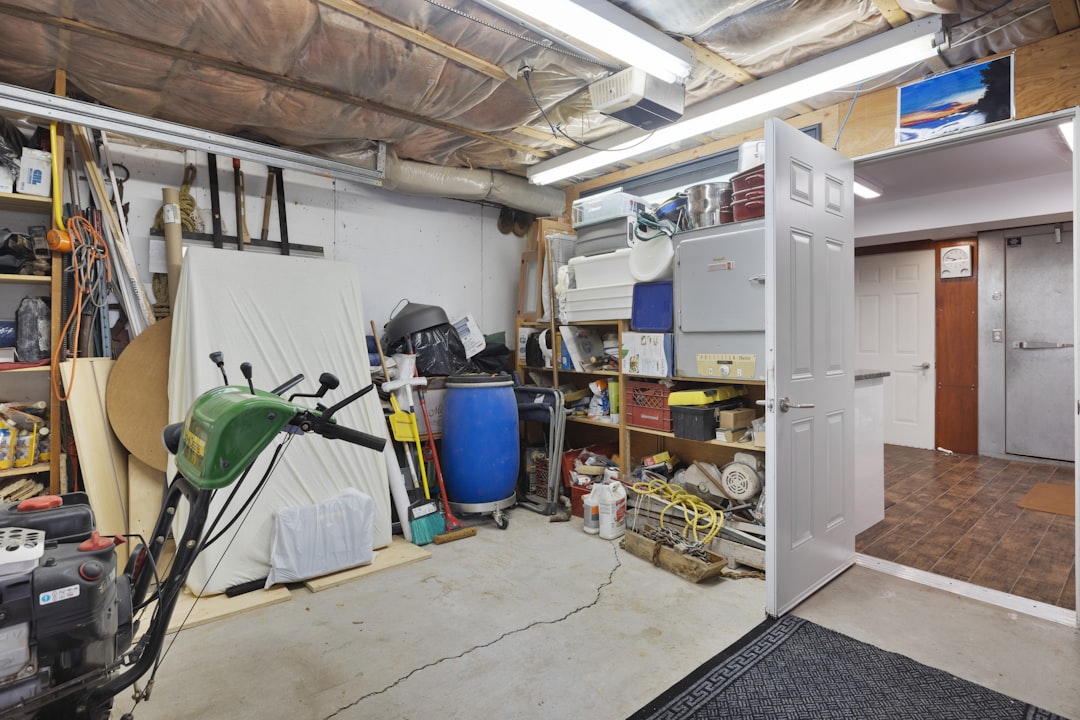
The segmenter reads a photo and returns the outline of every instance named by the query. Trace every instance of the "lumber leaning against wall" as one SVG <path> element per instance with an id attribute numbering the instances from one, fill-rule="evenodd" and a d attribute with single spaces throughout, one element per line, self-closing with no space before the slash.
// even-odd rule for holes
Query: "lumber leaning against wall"
<path id="1" fill-rule="evenodd" d="M 1080 105 L 1080 28 L 1036 43 L 1018 48 L 1014 52 L 1014 79 L 1016 119 L 1022 119 Z M 896 86 L 861 95 L 855 103 L 838 147 L 840 153 L 853 158 L 895 147 L 896 109 Z M 737 147 L 743 141 L 763 138 L 763 129 L 735 135 L 619 171 L 598 177 L 567 188 L 567 214 L 573 201 L 586 191 L 610 185 Z M 787 119 L 790 124 L 800 127 L 822 124 L 822 143 L 832 146 L 836 138 L 842 117 L 847 113 L 849 101 Z M 987 56 L 984 60 L 1008 53 Z"/>

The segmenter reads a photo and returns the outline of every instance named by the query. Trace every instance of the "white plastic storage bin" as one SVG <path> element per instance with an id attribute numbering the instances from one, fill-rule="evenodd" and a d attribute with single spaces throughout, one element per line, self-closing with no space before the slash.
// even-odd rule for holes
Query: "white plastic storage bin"
<path id="1" fill-rule="evenodd" d="M 630 247 L 611 252 L 587 257 L 575 257 L 570 260 L 569 265 L 574 274 L 576 288 L 580 289 L 600 286 L 634 284 L 635 280 L 630 271 Z"/>
<path id="2" fill-rule="evenodd" d="M 593 309 L 572 310 L 568 309 L 564 312 L 564 317 L 566 322 L 585 322 L 630 319 L 632 314 L 632 307 L 628 305 L 624 307 L 616 306 Z"/>
<path id="3" fill-rule="evenodd" d="M 575 229 L 583 226 L 606 221 L 621 216 L 635 216 L 639 210 L 647 208 L 647 203 L 643 198 L 620 192 L 614 192 L 584 198 L 580 198 L 572 202 L 572 224 Z"/>

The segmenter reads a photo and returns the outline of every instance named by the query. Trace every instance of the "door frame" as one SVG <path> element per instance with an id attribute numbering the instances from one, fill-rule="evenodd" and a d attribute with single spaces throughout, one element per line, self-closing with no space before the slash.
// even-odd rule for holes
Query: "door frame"
<path id="1" fill-rule="evenodd" d="M 857 553 L 856 564 L 1009 609 L 1080 628 L 1080 607 L 1070 611 L 1059 608 L 1049 608 L 1040 603 L 1033 606 L 1032 601 L 892 563 Z M 1073 134 L 1072 179 L 1073 202 L 1072 215 L 1075 242 L 1077 229 L 1080 225 L 1080 106 L 1031 118 L 963 133 L 960 137 L 947 136 L 915 145 L 885 151 L 855 158 L 856 162 L 889 157 L 915 152 L 927 152 L 946 144 L 974 142 L 988 135 L 1027 131 L 1040 125 L 1059 124 L 1072 119 Z M 1080 276 L 1080 253 L 1073 252 L 1074 309 L 1073 344 L 1080 338 L 1080 314 L 1077 301 Z M 1080 417 L 1080 360 L 1074 359 L 1074 400 Z M 1074 469 L 1080 464 L 1080 418 L 1074 417 L 1074 439 L 1076 443 Z M 1074 539 L 1074 562 L 1080 566 L 1080 523 L 1077 523 Z M 1080 491 L 1075 496 L 1075 514 L 1080 518 Z M 1080 599 L 1080 572 L 1076 578 L 1076 594 Z"/>

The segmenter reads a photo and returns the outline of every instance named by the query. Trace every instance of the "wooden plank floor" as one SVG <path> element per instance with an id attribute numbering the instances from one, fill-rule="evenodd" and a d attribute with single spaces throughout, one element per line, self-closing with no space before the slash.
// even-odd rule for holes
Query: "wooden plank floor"
<path id="1" fill-rule="evenodd" d="M 1024 462 L 977 456 L 947 455 L 933 451 L 885 445 L 885 519 L 857 536 L 856 551 L 900 564 L 1069 609 L 1075 609 L 1074 517 L 1020 508 L 1016 503 L 1038 482 L 1074 484 L 1073 466 Z"/>

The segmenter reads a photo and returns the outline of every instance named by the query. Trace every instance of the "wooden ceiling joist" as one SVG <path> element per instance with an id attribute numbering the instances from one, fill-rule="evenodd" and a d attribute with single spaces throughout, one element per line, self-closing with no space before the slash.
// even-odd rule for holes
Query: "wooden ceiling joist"
<path id="1" fill-rule="evenodd" d="M 895 0 L 872 0 L 873 4 L 879 12 L 892 28 L 900 27 L 910 22 L 911 18 L 899 5 Z"/>
<path id="2" fill-rule="evenodd" d="M 1064 33 L 1080 27 L 1080 0 L 1050 0 L 1050 4 L 1054 19 L 1059 32 Z"/>
<path id="3" fill-rule="evenodd" d="M 578 143 L 564 137 L 558 136 L 553 136 L 550 130 L 544 130 L 528 126 L 519 126 L 514 129 L 514 132 L 531 138 L 544 141 L 568 148 L 575 148 L 579 146 Z"/>
<path id="4" fill-rule="evenodd" d="M 713 69 L 741 84 L 746 84 L 752 82 L 757 78 L 726 58 L 689 38 L 683 38 L 680 42 L 691 50 L 697 62 Z"/>
<path id="5" fill-rule="evenodd" d="M 460 135 L 510 148 L 518 152 L 543 156 L 548 154 L 531 147 L 507 139 L 408 111 L 331 88 L 246 66 L 242 64 L 168 46 L 145 39 L 108 30 L 70 19 L 56 16 L 0 2 L 0 15 L 5 15 L 113 42 L 122 46 L 132 47 L 196 64 L 218 69 L 370 110 Z"/>
<path id="6" fill-rule="evenodd" d="M 507 72 L 497 65 L 479 57 L 466 52 L 417 29 L 405 25 L 363 6 L 352 0 L 318 0 L 319 4 L 336 10 L 372 26 L 379 28 L 431 51 L 454 62 L 470 68 L 500 82 L 505 82 L 513 79 Z"/>

